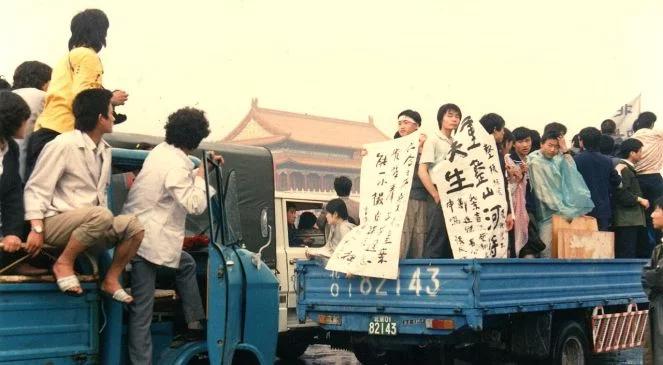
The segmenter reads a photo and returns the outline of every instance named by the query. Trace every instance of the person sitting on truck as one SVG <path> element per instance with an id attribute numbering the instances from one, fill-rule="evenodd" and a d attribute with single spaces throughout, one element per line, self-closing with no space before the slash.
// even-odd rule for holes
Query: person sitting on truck
<path id="1" fill-rule="evenodd" d="M 422 257 L 427 258 L 454 258 L 447 233 L 445 221 L 437 188 L 434 184 L 429 171 L 434 169 L 444 161 L 453 141 L 452 134 L 459 124 L 463 114 L 457 105 L 449 103 L 443 105 L 438 109 L 437 118 L 439 129 L 432 138 L 427 138 L 423 145 L 417 173 L 429 195 L 427 206 L 427 230 Z"/>
<path id="2" fill-rule="evenodd" d="M 150 329 L 153 310 L 156 276 L 159 268 L 174 270 L 177 291 L 181 299 L 188 330 L 182 337 L 185 341 L 195 341 L 203 338 L 202 324 L 205 314 L 196 277 L 196 263 L 191 255 L 182 250 L 187 214 L 200 215 L 207 209 L 207 188 L 212 196 L 216 191 L 206 183 L 202 166 L 194 170 L 194 164 L 188 157 L 210 133 L 208 121 L 203 111 L 193 108 L 182 108 L 169 116 L 165 128 L 165 141 L 156 146 L 148 155 L 129 192 L 123 213 L 136 215 L 145 227 L 145 239 L 132 261 L 131 284 L 134 301 L 129 308 L 128 345 L 130 362 L 136 364 L 150 364 L 152 352 Z M 220 155 L 213 155 L 213 159 L 219 163 L 224 162 Z"/>
<path id="3" fill-rule="evenodd" d="M 94 246 L 115 246 L 114 258 L 101 285 L 101 292 L 122 303 L 130 303 L 133 299 L 121 286 L 119 278 L 125 267 L 134 256 L 143 238 L 144 228 L 134 215 L 120 215 L 115 218 L 107 206 L 107 191 L 111 168 L 111 147 L 103 138 L 104 134 L 112 132 L 114 119 L 112 112 L 112 93 L 104 89 L 89 89 L 77 94 L 72 107 L 75 118 L 75 130 L 61 134 L 46 145 L 36 164 L 34 171 L 26 185 L 24 194 L 25 210 L 25 219 L 30 221 L 31 229 L 27 241 L 27 251 L 35 255 L 40 251 L 44 242 L 64 249 L 53 266 L 53 272 L 60 290 L 67 295 L 82 296 L 83 291 L 74 271 L 74 264 L 78 255 Z"/>
<path id="4" fill-rule="evenodd" d="M 13 138 L 22 138 L 25 131 L 25 127 L 30 114 L 29 105 L 18 95 L 7 90 L 0 92 L 0 214 L 3 249 L 6 252 L 17 252 L 21 247 L 22 237 L 24 237 L 24 208 L 22 194 L 22 183 L 19 174 L 19 147 Z"/>
<path id="5" fill-rule="evenodd" d="M 615 234 L 615 258 L 637 258 L 638 254 L 647 251 L 648 241 L 645 216 L 645 210 L 649 208 L 650 202 L 643 195 L 636 176 L 635 165 L 641 159 L 643 143 L 636 139 L 630 138 L 620 143 L 621 162 L 614 168 L 621 177 L 621 183 L 614 193 L 614 212 L 613 223 Z"/>
<path id="6" fill-rule="evenodd" d="M 340 176 L 334 179 L 333 186 L 338 198 L 344 201 L 346 205 L 349 217 L 349 218 L 353 224 L 358 225 L 359 223 L 359 203 L 349 197 L 353 186 L 352 180 L 345 176 Z M 328 230 L 326 227 L 327 222 L 324 211 L 318 216 L 317 223 L 318 228 L 325 231 L 325 234 L 328 234 Z"/>
<path id="7" fill-rule="evenodd" d="M 309 259 L 314 258 L 321 258 L 325 260 L 332 256 L 333 253 L 341 241 L 343 237 L 355 227 L 356 224 L 350 223 L 347 208 L 344 201 L 338 197 L 328 202 L 325 207 L 325 218 L 329 228 L 325 236 L 325 246 L 317 249 L 306 249 L 306 255 Z"/>
<path id="8" fill-rule="evenodd" d="M 541 253 L 541 257 L 550 257 L 551 253 L 552 233 L 552 215 L 558 215 L 571 219 L 585 214 L 594 208 L 590 193 L 582 177 L 576 168 L 575 163 L 564 143 L 562 143 L 563 137 L 557 130 L 550 130 L 541 136 L 541 148 L 528 156 L 530 179 L 531 185 L 537 201 L 535 214 L 540 237 L 546 247 Z"/>
<path id="9" fill-rule="evenodd" d="M 400 250 L 400 259 L 413 258 L 421 258 L 423 255 L 424 242 L 426 237 L 427 221 L 427 205 L 428 193 L 417 173 L 423 146 L 427 135 L 421 134 L 419 140 L 419 144 L 417 158 L 415 164 L 412 182 L 401 239 Z M 409 109 L 401 112 L 398 116 L 398 130 L 394 137 L 395 139 L 406 136 L 418 130 L 421 126 L 422 119 L 418 112 Z"/>

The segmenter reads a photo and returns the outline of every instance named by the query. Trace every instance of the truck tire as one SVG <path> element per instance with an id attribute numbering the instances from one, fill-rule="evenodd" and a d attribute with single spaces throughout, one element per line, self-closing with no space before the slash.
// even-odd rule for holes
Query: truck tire
<path id="1" fill-rule="evenodd" d="M 551 355 L 551 365 L 583 365 L 588 364 L 590 354 L 589 351 L 589 341 L 586 333 L 584 329 L 577 321 L 570 320 L 562 323 L 557 328 L 552 338 Z"/>
<path id="2" fill-rule="evenodd" d="M 375 347 L 364 343 L 365 344 L 354 344 L 352 347 L 353 352 L 358 361 L 363 365 L 390 365 L 403 364 L 403 354 L 399 352 L 381 349 Z"/>
<path id="3" fill-rule="evenodd" d="M 309 346 L 309 342 L 299 341 L 294 341 L 282 340 L 279 338 L 276 351 L 276 355 L 281 359 L 291 362 L 297 359 L 303 355 Z"/>

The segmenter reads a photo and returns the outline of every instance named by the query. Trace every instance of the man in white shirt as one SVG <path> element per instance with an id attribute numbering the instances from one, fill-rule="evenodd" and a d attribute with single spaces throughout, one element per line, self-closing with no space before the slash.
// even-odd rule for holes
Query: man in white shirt
<path id="1" fill-rule="evenodd" d="M 123 214 L 135 214 L 145 227 L 145 238 L 132 262 L 131 280 L 134 299 L 129 312 L 128 346 L 130 362 L 134 364 L 151 364 L 152 348 L 150 328 L 153 311 L 155 284 L 157 268 L 169 268 L 176 271 L 176 289 L 182 300 L 182 306 L 189 331 L 184 336 L 185 340 L 202 339 L 202 321 L 205 317 L 196 277 L 196 264 L 191 255 L 182 250 L 187 214 L 201 215 L 207 208 L 206 184 L 202 165 L 196 170 L 188 156 L 210 132 L 208 122 L 203 112 L 193 108 L 183 108 L 170 115 L 165 127 L 166 133 L 165 142 L 158 145 L 150 152 L 132 186 L 123 210 Z M 214 188 L 208 187 L 211 195 L 215 194 Z M 222 162 L 221 156 L 214 156 L 215 160 Z"/>
<path id="2" fill-rule="evenodd" d="M 107 190 L 111 167 L 111 148 L 102 138 L 104 134 L 112 132 L 114 120 L 110 100 L 113 93 L 104 89 L 90 89 L 77 94 L 72 107 L 75 118 L 75 130 L 62 134 L 46 145 L 39 157 L 35 168 L 26 185 L 24 193 L 25 217 L 32 225 L 27 241 L 27 251 L 36 255 L 44 243 L 65 248 L 53 266 L 53 272 L 60 290 L 69 295 L 81 296 L 83 291 L 73 269 L 77 255 L 96 245 L 116 246 L 113 261 L 101 286 L 102 292 L 123 303 L 129 303 L 134 299 L 124 291 L 119 281 L 122 272 L 136 252 L 143 238 L 143 227 L 135 216 L 127 215 L 114 216 L 107 207 Z"/>

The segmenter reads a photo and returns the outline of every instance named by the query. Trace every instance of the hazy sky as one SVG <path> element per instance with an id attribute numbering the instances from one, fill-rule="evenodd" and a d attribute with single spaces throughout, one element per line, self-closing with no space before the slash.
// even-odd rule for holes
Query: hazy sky
<path id="1" fill-rule="evenodd" d="M 603 1 L 518 1 L 514 0 L 420 1 L 230 1 L 105 1 L 5 1 L 1 2 L 3 44 L 0 53 L 0 74 L 10 79 L 15 67 L 24 60 L 38 60 L 53 65 L 66 54 L 70 19 L 76 12 L 93 6 L 104 10 L 110 18 L 107 47 L 100 54 L 105 70 L 104 79 L 106 88 L 124 88 L 130 95 L 129 103 L 121 110 L 131 118 L 118 131 L 161 135 L 166 116 L 181 106 L 197 106 L 207 111 L 213 126 L 212 139 L 221 138 L 244 117 L 254 96 L 263 107 L 362 121 L 373 115 L 377 125 L 390 136 L 395 130 L 396 115 L 405 108 L 417 109 L 423 116 L 425 129 L 432 131 L 438 106 L 452 101 L 476 119 L 489 111 L 504 115 L 509 128 L 525 125 L 540 129 L 549 121 L 562 121 L 574 132 L 587 125 L 597 125 L 623 103 L 642 93 L 642 108 L 663 114 L 663 0 Z"/>

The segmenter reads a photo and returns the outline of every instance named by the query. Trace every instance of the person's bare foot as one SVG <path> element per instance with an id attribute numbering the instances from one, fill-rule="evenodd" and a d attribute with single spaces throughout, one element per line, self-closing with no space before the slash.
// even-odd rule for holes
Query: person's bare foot
<path id="1" fill-rule="evenodd" d="M 71 276 L 75 276 L 75 272 L 72 265 L 69 265 L 61 263 L 60 260 L 57 260 L 52 268 L 54 276 L 56 280 L 64 278 Z M 80 286 L 78 286 L 67 289 L 67 292 L 73 294 L 81 294 L 84 292 Z"/>
<path id="2" fill-rule="evenodd" d="M 101 290 L 108 295 L 114 299 L 124 303 L 130 303 L 133 301 L 133 297 L 132 297 L 125 292 L 119 281 L 115 280 L 111 280 L 110 278 L 105 278 L 101 285 Z M 113 297 L 117 295 L 118 290 L 121 290 L 125 293 L 119 293 L 119 297 Z"/>

